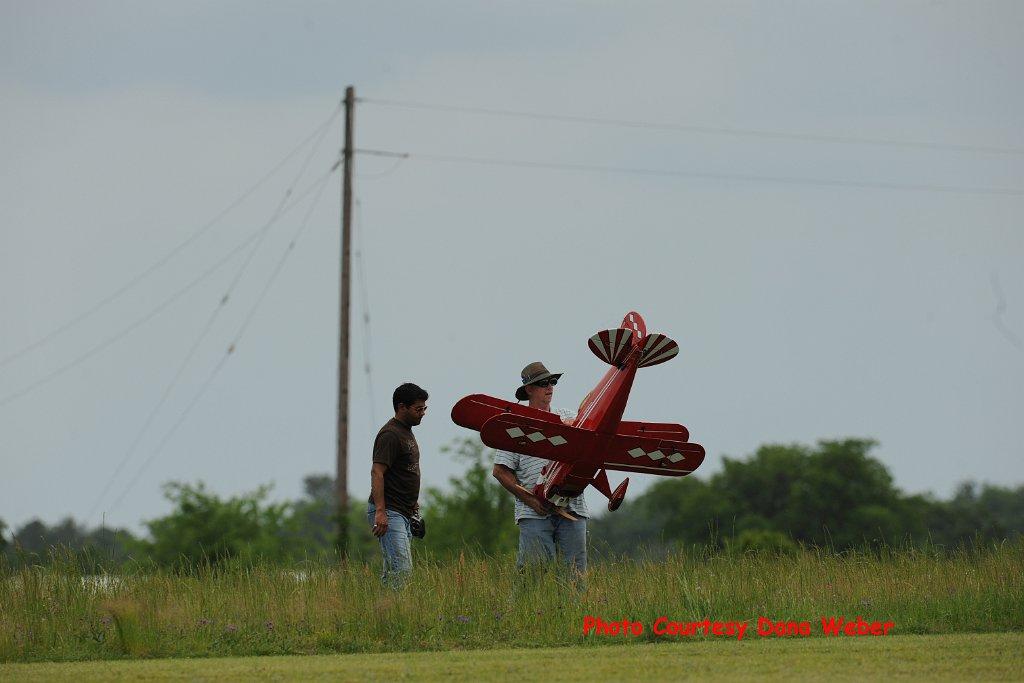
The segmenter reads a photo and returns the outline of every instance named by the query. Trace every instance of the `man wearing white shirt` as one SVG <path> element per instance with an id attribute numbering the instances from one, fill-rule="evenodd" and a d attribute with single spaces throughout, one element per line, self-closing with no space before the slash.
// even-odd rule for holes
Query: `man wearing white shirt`
<path id="1" fill-rule="evenodd" d="M 579 575 L 584 574 L 587 566 L 586 527 L 589 511 L 583 495 L 572 498 L 567 509 L 578 519 L 573 521 L 553 513 L 550 504 L 531 493 L 543 469 L 550 461 L 541 458 L 498 450 L 492 474 L 515 498 L 515 518 L 520 534 L 517 564 L 520 568 L 528 564 L 554 561 L 558 556 Z M 526 366 L 521 373 L 522 385 L 516 390 L 516 398 L 521 401 L 526 400 L 531 408 L 559 414 L 565 424 L 570 424 L 574 416 L 571 412 L 552 409 L 551 405 L 554 389 L 562 373 L 550 373 L 542 363 L 535 362 Z"/>

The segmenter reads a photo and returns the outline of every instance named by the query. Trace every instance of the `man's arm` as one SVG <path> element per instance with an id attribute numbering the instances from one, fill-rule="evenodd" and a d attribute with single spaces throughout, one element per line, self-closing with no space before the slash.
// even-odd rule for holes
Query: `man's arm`
<path id="1" fill-rule="evenodd" d="M 371 495 L 375 505 L 374 524 L 372 528 L 373 535 L 377 537 L 381 537 L 387 532 L 388 526 L 388 519 L 386 511 L 386 506 L 384 494 L 384 475 L 387 469 L 387 465 L 381 463 L 373 462 L 371 472 Z"/>
<path id="2" fill-rule="evenodd" d="M 536 496 L 524 489 L 515 476 L 513 470 L 506 466 L 499 464 L 494 464 L 492 471 L 492 476 L 499 481 L 505 489 L 537 513 L 542 515 L 546 515 L 550 513 L 546 505 Z"/>

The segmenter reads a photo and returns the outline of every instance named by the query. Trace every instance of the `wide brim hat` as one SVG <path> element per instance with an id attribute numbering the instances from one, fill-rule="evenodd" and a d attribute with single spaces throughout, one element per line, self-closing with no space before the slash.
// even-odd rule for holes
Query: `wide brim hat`
<path id="1" fill-rule="evenodd" d="M 563 373 L 551 373 L 547 369 L 540 361 L 531 363 L 522 369 L 521 375 L 522 385 L 516 390 L 515 395 L 518 401 L 525 401 L 528 397 L 525 390 L 525 386 L 547 379 L 557 379 L 561 377 Z"/>

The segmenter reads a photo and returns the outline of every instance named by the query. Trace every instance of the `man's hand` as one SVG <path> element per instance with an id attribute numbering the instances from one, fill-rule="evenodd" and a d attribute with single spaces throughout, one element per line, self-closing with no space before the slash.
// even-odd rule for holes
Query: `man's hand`
<path id="1" fill-rule="evenodd" d="M 381 537 L 388 531 L 388 517 L 385 509 L 378 508 L 375 512 L 373 526 L 371 530 L 374 536 Z"/>
<path id="2" fill-rule="evenodd" d="M 546 502 L 534 495 L 517 480 L 512 470 L 504 465 L 499 464 L 495 464 L 492 471 L 492 475 L 502 484 L 502 486 L 538 514 L 547 516 L 546 515 L 550 514 L 550 509 Z"/>
<path id="3" fill-rule="evenodd" d="M 525 504 L 538 514 L 547 516 L 551 512 L 548 505 L 541 499 L 535 495 L 526 495 L 524 494 L 522 499 Z"/>

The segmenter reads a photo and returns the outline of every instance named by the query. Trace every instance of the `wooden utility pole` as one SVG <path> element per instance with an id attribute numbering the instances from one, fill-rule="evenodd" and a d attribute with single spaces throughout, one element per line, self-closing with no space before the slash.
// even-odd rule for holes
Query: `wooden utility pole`
<path id="1" fill-rule="evenodd" d="M 343 557 L 347 556 L 349 535 L 348 514 L 348 435 L 350 323 L 351 265 L 350 253 L 351 239 L 352 178 L 354 106 L 355 102 L 354 88 L 350 85 L 346 88 L 345 105 L 345 138 L 343 152 L 341 266 L 340 291 L 340 323 L 337 408 L 336 481 L 338 532 L 336 544 L 339 554 Z"/>

